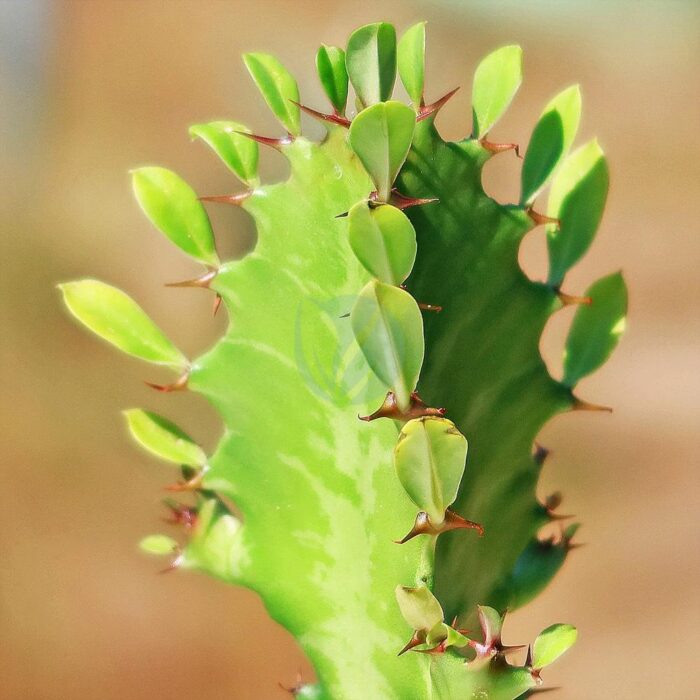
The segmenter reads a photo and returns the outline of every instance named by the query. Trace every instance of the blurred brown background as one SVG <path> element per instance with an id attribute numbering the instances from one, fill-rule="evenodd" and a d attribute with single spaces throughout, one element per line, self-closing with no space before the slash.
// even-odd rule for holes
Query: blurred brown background
<path id="1" fill-rule="evenodd" d="M 153 231 L 132 200 L 126 171 L 137 164 L 158 163 L 177 169 L 202 193 L 226 193 L 235 183 L 201 144 L 190 144 L 185 127 L 198 121 L 233 116 L 270 135 L 279 131 L 244 71 L 239 55 L 244 50 L 274 51 L 297 74 L 306 103 L 324 104 L 311 66 L 318 43 L 343 43 L 350 29 L 385 18 L 402 28 L 419 19 L 429 19 L 429 98 L 460 84 L 462 90 L 440 117 L 440 128 L 451 138 L 468 133 L 471 72 L 485 51 L 515 41 L 524 46 L 526 81 L 511 111 L 493 132 L 493 137 L 525 143 L 542 106 L 559 89 L 577 80 L 582 84 L 585 110 L 581 140 L 597 134 L 610 158 L 613 181 L 608 211 L 594 249 L 570 276 L 567 291 L 579 294 L 593 277 L 623 266 L 631 293 L 630 331 L 610 363 L 581 387 L 584 398 L 615 406 L 615 414 L 566 415 L 547 426 L 541 440 L 555 451 L 544 472 L 542 491 L 564 488 L 564 509 L 583 519 L 585 548 L 577 551 L 555 583 L 536 603 L 513 616 L 506 631 L 509 643 L 527 640 L 552 621 L 571 621 L 582 629 L 578 648 L 546 673 L 547 685 L 565 687 L 550 696 L 578 700 L 657 698 L 687 700 L 698 697 L 698 488 L 697 465 L 700 206 L 700 4 L 696 1 L 397 1 L 115 1 L 0 1 L 1 255 L 3 500 L 0 540 L 0 698 L 14 700 L 200 698 L 250 700 L 285 698 L 277 682 L 291 683 L 304 662 L 291 637 L 269 621 L 255 596 L 194 575 L 156 576 L 158 564 L 137 554 L 135 541 L 159 527 L 161 489 L 172 474 L 128 444 L 118 411 L 129 406 L 161 407 L 211 447 L 217 438 L 217 418 L 203 400 L 187 395 L 158 398 L 140 380 L 159 378 L 147 367 L 119 356 L 73 325 L 61 308 L 54 283 L 88 274 L 131 291 L 186 352 L 198 353 L 222 333 L 225 318 L 211 319 L 209 295 L 161 286 L 194 273 L 193 266 Z M 229 256 L 241 250 L 252 235 L 241 211 L 214 210 L 220 248 Z M 519 161 L 505 154 L 487 166 L 487 188 L 504 201 L 516 196 Z M 543 351 L 556 372 L 569 311 L 557 315 L 543 339 Z M 543 273 L 543 234 L 534 233 L 523 246 L 523 265 L 533 276 Z M 269 178 L 282 176 L 281 163 L 266 152 L 262 172 Z"/>

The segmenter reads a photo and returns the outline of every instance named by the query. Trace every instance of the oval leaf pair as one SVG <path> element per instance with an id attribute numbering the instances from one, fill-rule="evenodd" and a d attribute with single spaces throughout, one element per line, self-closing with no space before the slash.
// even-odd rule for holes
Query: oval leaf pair
<path id="1" fill-rule="evenodd" d="M 301 132 L 301 123 L 300 110 L 297 104 L 300 98 L 297 84 L 294 78 L 278 59 L 271 55 L 260 53 L 248 53 L 243 55 L 244 63 L 266 102 L 277 119 L 292 136 L 299 136 Z"/>
<path id="2" fill-rule="evenodd" d="M 348 218 L 348 228 L 350 245 L 357 258 L 368 271 L 381 282 L 397 286 L 401 285 L 409 275 L 414 263 L 417 251 L 416 234 L 407 216 L 400 210 L 390 205 L 381 205 L 377 207 L 371 207 L 365 202 L 360 202 L 350 210 Z"/>
<path id="3" fill-rule="evenodd" d="M 503 46 L 482 59 L 475 72 L 472 91 L 473 131 L 473 138 L 484 138 L 493 126 L 504 113 L 518 90 L 522 81 L 522 50 L 519 45 Z"/>
<path id="4" fill-rule="evenodd" d="M 348 96 L 348 78 L 345 52 L 340 48 L 332 46 L 322 45 L 319 49 L 316 56 L 316 67 L 323 89 L 332 105 L 336 114 L 344 115 Z"/>
<path id="5" fill-rule="evenodd" d="M 352 33 L 348 41 L 346 55 L 347 72 L 361 106 L 366 107 L 388 100 L 391 96 L 396 78 L 396 33 L 393 25 L 386 23 L 376 23 L 363 26 Z"/>
<path id="6" fill-rule="evenodd" d="M 196 468 L 203 468 L 207 462 L 207 458 L 202 448 L 198 445 L 176 425 L 158 414 L 140 409 L 129 409 L 124 412 L 128 427 L 131 434 L 137 443 L 156 456 L 166 461 Z"/>
<path id="7" fill-rule="evenodd" d="M 525 156 L 521 173 L 521 204 L 530 204 L 544 186 L 568 152 L 575 138 L 579 126 L 581 111 L 581 97 L 578 84 L 568 88 L 552 99 L 543 112 L 534 130 Z"/>
<path id="8" fill-rule="evenodd" d="M 390 101 L 377 104 L 362 111 L 352 122 L 349 135 L 350 145 L 361 161 L 376 186 L 379 200 L 386 203 L 389 199 L 393 183 L 409 152 L 415 128 L 416 117 L 412 109 L 405 104 L 395 101 Z"/>
<path id="9" fill-rule="evenodd" d="M 398 44 L 398 71 L 405 89 L 415 108 L 419 110 L 423 102 L 425 71 L 425 28 L 426 22 L 421 22 L 407 29 Z"/>
<path id="10" fill-rule="evenodd" d="M 259 150 L 257 142 L 243 134 L 250 133 L 249 129 L 242 124 L 232 121 L 217 121 L 208 123 L 190 126 L 189 133 L 192 138 L 200 138 L 215 152 L 224 163 L 244 184 L 255 187 L 259 184 L 258 169 Z"/>
<path id="11" fill-rule="evenodd" d="M 97 280 L 86 279 L 59 285 L 65 302 L 70 312 L 89 329 L 102 338 L 126 353 L 152 363 L 169 366 L 183 372 L 189 364 L 185 357 L 131 298 L 120 290 Z"/>
<path id="12" fill-rule="evenodd" d="M 214 236 L 206 210 L 191 187 L 175 173 L 163 167 L 143 167 L 132 172 L 133 189 L 139 205 L 154 226 L 167 236 L 171 241 L 187 254 L 204 264 L 216 266 L 220 263 L 215 248 Z"/>
<path id="13" fill-rule="evenodd" d="M 597 369 L 605 362 L 616 346 L 625 329 L 627 306 L 627 289 L 622 275 L 618 272 L 601 279 L 594 283 L 585 293 L 591 300 L 591 304 L 579 306 L 567 338 L 564 356 L 564 371 L 563 384 L 571 388 L 582 378 Z"/>
<path id="14" fill-rule="evenodd" d="M 394 453 L 394 463 L 400 482 L 413 502 L 423 511 L 427 513 L 433 524 L 438 525 L 443 522 L 446 510 L 456 499 L 459 486 L 465 469 L 467 452 L 467 441 L 452 422 L 445 418 L 425 417 L 408 421 L 402 429 Z"/>
<path id="15" fill-rule="evenodd" d="M 532 668 L 538 670 L 551 664 L 572 647 L 577 640 L 578 632 L 574 626 L 567 624 L 555 624 L 542 631 L 535 641 L 532 650 Z"/>
<path id="16" fill-rule="evenodd" d="M 559 220 L 560 226 L 547 226 L 547 241 L 549 256 L 549 270 L 548 283 L 556 288 L 561 284 L 567 271 L 583 256 L 590 246 L 601 221 L 607 197 L 609 182 L 608 166 L 598 142 L 594 139 L 569 156 L 564 162 L 554 178 L 549 195 L 547 215 Z"/>
<path id="17" fill-rule="evenodd" d="M 412 296 L 400 288 L 373 281 L 363 288 L 351 312 L 351 324 L 357 342 L 370 367 L 381 381 L 395 394 L 398 405 L 403 411 L 409 406 L 411 394 L 416 387 L 424 355 L 423 320 L 419 309 Z"/>

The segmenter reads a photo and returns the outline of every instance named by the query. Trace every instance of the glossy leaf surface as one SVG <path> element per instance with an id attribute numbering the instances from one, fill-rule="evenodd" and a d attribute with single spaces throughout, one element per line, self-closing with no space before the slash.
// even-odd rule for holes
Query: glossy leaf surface
<path id="1" fill-rule="evenodd" d="M 622 274 L 618 272 L 601 279 L 594 283 L 585 293 L 591 300 L 591 304 L 579 306 L 567 338 L 564 359 L 564 374 L 563 381 L 566 386 L 572 387 L 582 378 L 600 367 L 607 359 L 617 345 L 621 336 L 625 329 L 627 306 L 627 290 Z"/>
<path id="2" fill-rule="evenodd" d="M 531 203 L 546 184 L 571 147 L 577 133 L 581 111 L 581 97 L 578 85 L 574 85 L 557 95 L 545 108 L 532 134 L 524 160 L 521 176 L 521 203 Z"/>
<path id="3" fill-rule="evenodd" d="M 259 149 L 258 143 L 243 134 L 251 132 L 246 126 L 234 121 L 215 121 L 191 126 L 189 132 L 192 138 L 200 138 L 209 146 L 232 172 L 244 183 L 253 187 L 259 185 L 258 168 Z"/>
<path id="4" fill-rule="evenodd" d="M 571 625 L 565 624 L 556 624 L 549 627 L 542 632 L 538 636 L 535 641 L 532 650 L 532 666 L 536 669 L 540 669 L 551 664 L 572 647 L 577 640 L 578 632 L 576 628 Z"/>
<path id="5" fill-rule="evenodd" d="M 547 215 L 560 221 L 559 226 L 547 226 L 547 241 L 549 256 L 549 268 L 548 283 L 557 286 L 561 284 L 567 271 L 585 254 L 592 242 L 600 223 L 607 198 L 609 179 L 608 166 L 598 142 L 594 139 L 570 155 L 563 163 L 553 180 L 549 196 Z"/>
<path id="6" fill-rule="evenodd" d="M 393 25 L 381 22 L 364 26 L 352 33 L 347 43 L 346 58 L 347 72 L 360 102 L 364 108 L 387 100 L 391 97 L 396 77 L 396 33 Z"/>
<path id="7" fill-rule="evenodd" d="M 486 136 L 493 126 L 505 112 L 520 86 L 522 79 L 522 50 L 516 44 L 502 47 L 491 53 L 482 60 L 475 71 L 472 93 L 473 127 L 473 138 L 481 138 Z"/>
<path id="8" fill-rule="evenodd" d="M 397 286 L 403 283 L 410 273 L 415 260 L 417 248 L 415 232 L 407 216 L 400 210 L 390 205 L 371 207 L 366 202 L 360 202 L 350 210 L 348 220 L 348 229 L 350 245 L 357 258 L 368 271 L 381 282 Z"/>
<path id="9" fill-rule="evenodd" d="M 388 201 L 393 183 L 409 151 L 415 127 L 415 114 L 410 108 L 400 102 L 390 101 L 369 107 L 356 116 L 351 125 L 349 137 L 351 145 L 375 184 L 379 200 L 383 202 Z"/>
<path id="10" fill-rule="evenodd" d="M 322 45 L 319 49 L 316 56 L 316 66 L 320 81 L 324 90 L 336 113 L 344 115 L 348 96 L 348 78 L 345 53 L 343 49 L 333 46 Z"/>
<path id="11" fill-rule="evenodd" d="M 465 467 L 467 452 L 467 441 L 451 421 L 444 418 L 428 417 L 410 420 L 402 427 L 394 454 L 395 468 L 400 481 L 409 496 L 419 509 L 427 513 L 434 525 L 440 524 L 444 519 L 445 511 L 455 499 Z"/>
<path id="12" fill-rule="evenodd" d="M 437 599 L 426 586 L 415 587 L 397 586 L 395 593 L 402 616 L 411 628 L 416 631 L 428 632 L 443 621 L 443 611 Z"/>
<path id="13" fill-rule="evenodd" d="M 295 79 L 279 60 L 273 56 L 261 53 L 247 53 L 242 57 L 249 72 L 271 110 L 277 119 L 292 136 L 299 136 L 301 132 L 300 109 L 294 102 L 299 102 L 299 90 Z"/>
<path id="14" fill-rule="evenodd" d="M 378 282 L 372 281 L 363 288 L 352 310 L 350 319 L 356 340 L 369 365 L 380 380 L 395 394 L 399 406 L 404 409 L 408 406 L 409 398 L 417 383 L 424 354 L 423 325 L 420 310 L 411 295 L 399 288 Z"/>
<path id="15" fill-rule="evenodd" d="M 133 190 L 139 205 L 151 222 L 177 246 L 196 260 L 209 265 L 218 265 L 219 261 L 216 251 L 213 231 L 206 211 L 194 191 L 185 181 L 172 171 L 159 167 L 143 167 L 132 172 Z"/>
<path id="16" fill-rule="evenodd" d="M 206 454 L 194 441 L 175 424 L 159 415 L 152 412 L 139 409 L 129 409 L 124 412 L 128 427 L 131 434 L 138 444 L 156 456 L 169 462 L 194 467 L 203 467 L 206 463 Z"/>
<path id="17" fill-rule="evenodd" d="M 121 290 L 96 280 L 87 279 L 59 285 L 67 307 L 76 318 L 97 335 L 126 353 L 152 363 L 166 365 L 175 369 L 184 370 L 189 362 L 182 354 L 133 300 Z"/>
<path id="18" fill-rule="evenodd" d="M 425 75 L 425 28 L 426 22 L 419 22 L 408 29 L 401 38 L 398 44 L 398 69 L 401 80 L 413 104 L 418 109 L 421 105 L 423 98 Z"/>

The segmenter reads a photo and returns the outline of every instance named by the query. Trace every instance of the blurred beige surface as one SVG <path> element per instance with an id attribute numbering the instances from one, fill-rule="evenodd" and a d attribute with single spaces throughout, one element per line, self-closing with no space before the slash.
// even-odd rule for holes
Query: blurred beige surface
<path id="1" fill-rule="evenodd" d="M 132 404 L 164 409 L 210 447 L 216 440 L 219 423 L 205 402 L 187 394 L 160 399 L 141 384 L 155 373 L 99 344 L 65 318 L 54 284 L 83 274 L 102 278 L 134 293 L 186 352 L 197 353 L 212 343 L 224 328 L 225 318 L 211 319 L 209 295 L 162 288 L 164 282 L 185 277 L 195 269 L 152 231 L 132 200 L 126 171 L 138 164 L 159 163 L 183 172 L 201 193 L 227 192 L 233 184 L 223 168 L 185 133 L 189 124 L 214 118 L 238 118 L 268 134 L 277 128 L 245 74 L 238 55 L 247 49 L 275 52 L 297 74 L 306 103 L 323 104 L 312 68 L 318 42 L 341 43 L 356 25 L 385 18 L 403 27 L 419 19 L 429 19 L 429 98 L 461 84 L 462 90 L 439 119 L 444 134 L 455 138 L 468 132 L 470 76 L 478 58 L 501 43 L 520 42 L 525 50 L 525 83 L 512 109 L 492 135 L 524 144 L 542 106 L 558 89 L 576 80 L 582 84 L 585 110 L 581 139 L 597 134 L 610 158 L 613 179 L 609 207 L 595 247 L 568 280 L 568 292 L 579 293 L 594 277 L 622 266 L 631 291 L 629 333 L 611 362 L 581 387 L 584 398 L 615 406 L 615 414 L 566 415 L 547 426 L 541 440 L 554 451 L 544 473 L 541 490 L 564 489 L 566 510 L 581 517 L 586 548 L 577 551 L 556 581 L 536 603 L 511 617 L 506 641 L 525 641 L 551 621 L 571 621 L 582 629 L 579 646 L 545 675 L 549 686 L 563 685 L 551 698 L 590 700 L 655 698 L 689 700 L 698 696 L 698 421 L 700 149 L 700 5 L 696 2 L 352 2 L 94 1 L 41 3 L 0 2 L 1 242 L 3 502 L 0 536 L 0 697 L 15 700 L 198 698 L 248 700 L 285 698 L 277 683 L 293 683 L 297 669 L 309 670 L 290 637 L 268 619 L 255 596 L 193 575 L 156 576 L 157 563 L 137 555 L 134 542 L 159 526 L 161 489 L 171 473 L 129 445 L 118 412 Z M 252 239 L 242 212 L 225 210 L 214 214 L 221 249 L 232 256 Z M 487 166 L 486 187 L 503 201 L 515 197 L 519 162 L 505 154 Z M 544 334 L 543 351 L 555 372 L 570 313 L 561 312 Z M 523 245 L 523 267 L 536 276 L 543 270 L 543 237 L 535 232 Z M 284 174 L 274 155 L 265 154 L 263 172 L 269 179 Z"/>

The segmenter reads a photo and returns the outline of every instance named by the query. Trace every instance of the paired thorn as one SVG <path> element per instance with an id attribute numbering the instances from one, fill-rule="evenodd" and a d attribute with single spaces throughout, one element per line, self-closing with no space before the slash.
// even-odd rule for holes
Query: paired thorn
<path id="1" fill-rule="evenodd" d="M 337 113 L 327 114 L 313 109 L 291 99 L 290 102 L 298 107 L 301 111 L 314 118 L 323 121 L 339 125 L 345 128 L 349 128 L 351 121 L 344 116 Z"/>
<path id="2" fill-rule="evenodd" d="M 427 106 L 423 105 L 417 115 L 416 121 L 419 122 L 437 113 L 456 93 L 461 88 L 457 87 L 449 92 L 433 103 Z"/>
<path id="3" fill-rule="evenodd" d="M 288 133 L 284 137 L 278 138 L 267 137 L 242 131 L 234 132 L 244 136 L 263 145 L 269 146 L 279 151 L 283 147 L 289 145 L 293 142 L 294 138 L 292 134 Z"/>
<path id="4" fill-rule="evenodd" d="M 405 422 L 417 418 L 428 416 L 444 416 L 446 412 L 446 408 L 435 408 L 427 406 L 415 391 L 411 394 L 409 407 L 403 411 L 399 408 L 394 392 L 388 392 L 382 405 L 372 414 L 365 416 L 358 416 L 359 419 L 368 422 L 381 418 L 389 418 Z"/>
<path id="5" fill-rule="evenodd" d="M 201 196 L 198 200 L 206 202 L 230 204 L 230 205 L 241 206 L 252 194 L 252 189 L 244 192 L 235 194 L 225 195 Z"/>
<path id="6" fill-rule="evenodd" d="M 559 290 L 554 290 L 557 296 L 563 306 L 578 305 L 590 305 L 592 301 L 591 297 L 570 295 Z"/>
<path id="7" fill-rule="evenodd" d="M 534 223 L 536 225 L 553 224 L 560 228 L 560 220 L 556 218 L 550 217 L 542 214 L 534 210 L 532 206 L 527 206 L 526 213 Z"/>
<path id="8" fill-rule="evenodd" d="M 610 407 L 596 404 L 585 401 L 574 396 L 573 399 L 572 411 L 584 411 L 605 412 L 612 413 L 613 409 Z"/>
<path id="9" fill-rule="evenodd" d="M 153 383 L 146 381 L 144 383 L 151 388 L 162 393 L 169 393 L 186 390 L 189 378 L 189 371 L 187 371 L 173 383 L 164 385 Z"/>
<path id="10" fill-rule="evenodd" d="M 480 537 L 484 536 L 484 529 L 481 524 L 465 519 L 448 509 L 445 513 L 445 517 L 442 523 L 438 525 L 433 524 L 428 514 L 422 511 L 418 513 L 413 527 L 410 532 L 395 544 L 403 544 L 409 541 L 418 535 L 427 534 L 436 536 L 448 531 L 460 529 L 473 529 L 478 531 Z"/>
<path id="11" fill-rule="evenodd" d="M 516 157 L 521 158 L 522 160 L 519 144 L 515 143 L 496 143 L 488 141 L 486 136 L 478 141 L 484 149 L 495 155 L 504 152 L 511 150 L 514 150 Z"/>
<path id="12" fill-rule="evenodd" d="M 166 574 L 178 570 L 182 563 L 182 555 L 178 550 L 178 556 L 171 562 L 169 566 L 157 572 L 160 574 Z"/>
<path id="13" fill-rule="evenodd" d="M 217 316 L 216 315 L 222 303 L 222 299 L 221 295 L 217 293 L 214 299 L 213 306 L 213 316 Z"/>
<path id="14" fill-rule="evenodd" d="M 199 288 L 208 289 L 211 283 L 218 273 L 218 270 L 212 269 L 200 277 L 194 279 L 168 283 L 165 284 L 166 287 L 173 288 Z"/>

